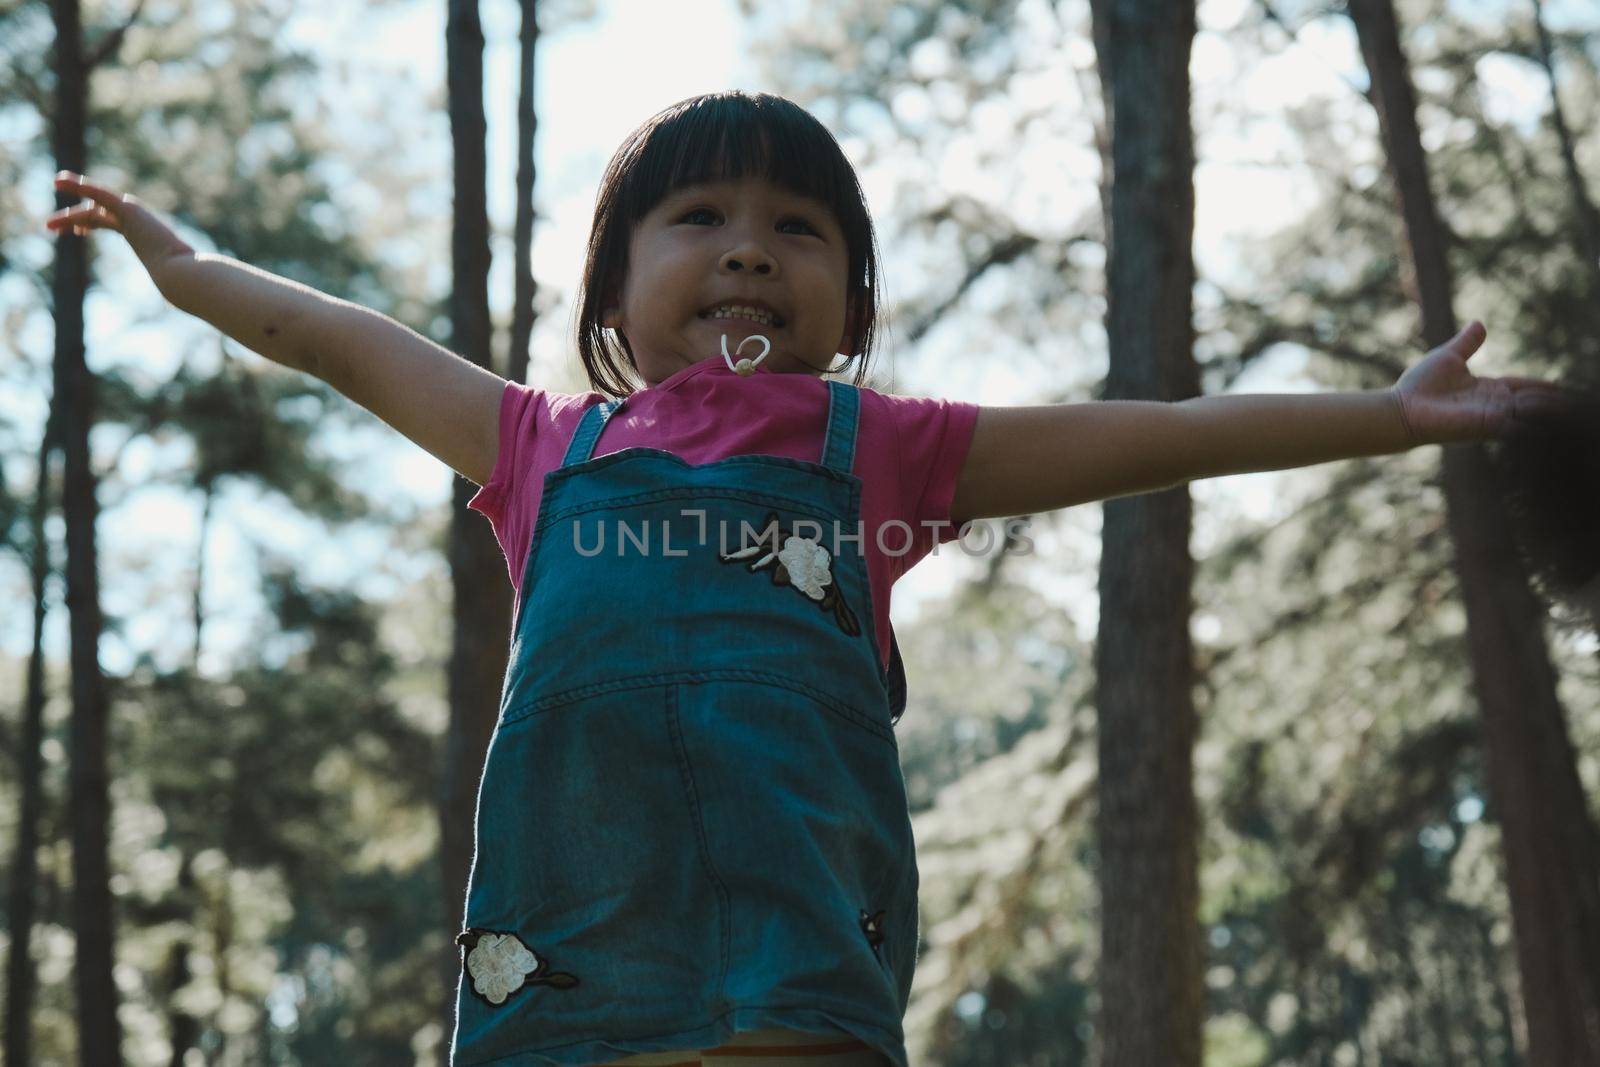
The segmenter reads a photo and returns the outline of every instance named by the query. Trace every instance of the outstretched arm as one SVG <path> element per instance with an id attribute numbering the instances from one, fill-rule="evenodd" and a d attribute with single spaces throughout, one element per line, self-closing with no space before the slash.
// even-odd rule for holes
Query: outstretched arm
<path id="1" fill-rule="evenodd" d="M 1429 353 L 1388 390 L 1315 394 L 1237 394 L 1197 397 L 1175 403 L 1125 400 L 1028 407 L 983 407 L 952 504 L 952 521 L 1036 513 L 1086 502 L 1161 490 L 1208 477 L 1307 466 L 1340 459 L 1399 452 L 1421 444 L 1487 439 L 1510 431 L 1517 423 L 1571 411 L 1572 398 L 1551 383 L 1525 378 L 1476 378 L 1465 365 L 1485 337 L 1482 325 L 1474 321 L 1452 340 Z"/>
<path id="2" fill-rule="evenodd" d="M 498 449 L 499 413 L 505 381 L 385 315 L 222 255 L 196 252 L 136 198 L 63 171 L 55 180 L 58 192 L 87 197 L 87 202 L 55 212 L 45 222 L 55 233 L 83 235 L 95 229 L 112 229 L 124 236 L 162 295 L 174 306 L 204 320 L 232 338 L 276 363 L 317 376 L 474 483 L 484 485 L 493 471 Z"/>

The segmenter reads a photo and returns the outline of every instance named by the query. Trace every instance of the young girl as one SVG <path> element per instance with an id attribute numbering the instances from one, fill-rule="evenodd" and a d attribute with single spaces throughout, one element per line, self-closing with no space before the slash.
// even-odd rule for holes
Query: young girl
<path id="1" fill-rule="evenodd" d="M 602 179 L 579 299 L 578 349 L 595 393 L 562 394 L 503 381 L 384 317 L 217 255 L 197 254 L 136 200 L 63 171 L 57 190 L 89 198 L 46 223 L 60 232 L 121 231 L 165 297 L 271 359 L 319 376 L 482 487 L 469 505 L 491 519 L 517 591 L 508 670 L 479 793 L 475 854 L 465 906 L 453 1062 L 460 1064 L 800 1064 L 907 1067 L 902 1026 L 916 960 L 918 872 L 893 728 L 905 705 L 904 677 L 888 614 L 893 580 L 970 520 L 1018 515 L 1181 485 L 1197 478 L 1401 451 L 1419 444 L 1488 438 L 1563 404 L 1561 392 L 1532 378 L 1476 379 L 1465 364 L 1485 335 L 1477 322 L 1408 370 L 1391 389 L 1369 393 L 1201 397 L 1177 403 L 1115 401 L 1013 408 L 890 396 L 863 386 L 877 310 L 875 236 L 856 176 L 831 135 L 802 108 L 771 95 L 729 92 L 687 99 L 648 120 L 619 149 Z M 853 385 L 826 376 L 855 366 Z"/>

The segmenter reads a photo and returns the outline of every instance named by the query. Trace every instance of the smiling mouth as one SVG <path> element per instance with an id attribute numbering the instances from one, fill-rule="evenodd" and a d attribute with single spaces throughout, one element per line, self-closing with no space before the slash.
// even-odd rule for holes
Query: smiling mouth
<path id="1" fill-rule="evenodd" d="M 764 328 L 781 328 L 787 323 L 776 315 L 768 313 L 759 318 L 753 317 L 749 314 L 741 311 L 734 311 L 719 313 L 714 309 L 710 311 L 702 312 L 699 316 L 702 320 L 716 322 L 734 322 L 745 323 Z"/>

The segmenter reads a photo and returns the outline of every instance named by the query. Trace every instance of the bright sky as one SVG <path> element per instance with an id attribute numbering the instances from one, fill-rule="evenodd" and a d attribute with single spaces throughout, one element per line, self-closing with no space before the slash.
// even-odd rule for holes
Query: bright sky
<path id="1" fill-rule="evenodd" d="M 744 55 L 743 24 L 731 0 L 596 0 L 602 18 L 580 29 L 545 32 L 537 60 L 537 191 L 542 219 L 535 233 L 534 266 L 541 291 L 563 298 L 536 333 L 534 377 L 564 391 L 585 389 L 568 338 L 569 313 L 600 172 L 622 138 L 649 115 L 686 96 L 729 87 L 768 89 Z M 440 152 L 435 189 L 441 219 L 449 209 L 448 128 L 443 114 L 444 4 L 415 0 L 368 10 L 366 5 L 304 6 L 283 29 L 286 38 L 348 66 L 357 81 L 323 98 L 335 125 L 384 110 L 379 90 L 400 75 L 439 108 L 437 114 L 393 119 L 414 124 L 419 152 Z M 1201 277 L 1230 280 L 1237 250 L 1296 216 L 1312 190 L 1289 171 L 1258 164 L 1292 155 L 1292 144 L 1275 124 L 1258 122 L 1245 127 L 1199 129 L 1195 249 Z M 196 503 L 142 489 L 133 502 L 102 514 L 103 577 L 108 611 L 129 616 L 128 639 L 107 635 L 102 660 L 111 672 L 127 670 L 136 649 L 159 648 L 166 666 L 187 655 L 186 598 L 129 584 L 144 558 L 179 559 L 199 535 Z M 1305 29 L 1299 44 L 1248 70 L 1238 70 L 1223 33 L 1247 10 L 1248 0 L 1203 0 L 1192 65 L 1197 116 L 1221 98 L 1254 101 L 1258 115 L 1314 97 L 1351 97 L 1342 80 L 1365 80 L 1349 23 L 1329 19 Z M 231 518 L 297 561 L 307 581 L 344 584 L 353 565 L 363 573 L 356 588 L 383 598 L 422 574 L 384 549 L 385 531 L 353 532 L 329 545 L 312 524 L 284 514 L 282 503 L 235 492 L 225 500 Z M 513 214 L 518 12 L 509 0 L 484 2 L 491 219 L 497 233 L 490 285 L 497 316 L 507 316 Z M 1001 341 L 982 362 L 955 336 L 943 343 L 931 336 L 914 361 L 898 348 L 894 388 L 903 393 L 1012 404 L 1041 403 L 1042 386 L 1011 373 Z M 174 351 L 173 330 L 208 328 L 170 309 L 140 326 L 129 321 L 151 311 L 126 295 L 143 291 L 125 275 L 138 265 L 123 247 L 98 258 L 101 283 L 121 289 L 90 299 L 91 364 L 122 360 L 93 340 L 148 336 L 154 350 Z M 428 510 L 446 505 L 453 475 L 438 461 L 384 429 L 385 438 L 348 446 L 350 460 L 376 490 Z M 208 666 L 218 669 L 234 649 L 253 640 L 248 614 L 226 610 L 253 595 L 239 575 L 248 565 L 247 545 L 215 523 L 207 556 Z M 1061 220 L 1093 203 L 1098 164 L 1086 145 L 1027 157 L 1017 210 Z M 1238 513 L 1263 520 L 1283 507 L 1288 471 L 1194 482 L 1197 510 L 1196 551 L 1204 552 L 1216 528 Z M 1540 117 L 1548 108 L 1546 86 L 1529 63 L 1486 59 L 1479 74 L 1494 87 L 1487 103 L 1496 119 Z M 1092 635 L 1096 609 L 1092 542 L 1098 531 L 1098 509 L 1080 509 L 1075 542 L 1057 546 L 1064 561 L 1058 590 Z M 901 622 L 974 563 L 946 546 L 897 584 L 894 617 Z M 1285 392 L 1316 388 L 1295 376 L 1299 362 L 1290 355 L 1241 382 L 1244 391 Z M 885 245 L 888 302 L 921 283 L 920 264 L 898 261 Z M 992 193 L 993 169 L 942 167 L 936 177 L 945 186 Z M 897 174 L 862 171 L 870 202 L 880 218 L 895 193 Z M 14 656 L 27 652 L 27 622 L 13 613 L 0 622 L 0 638 Z M 1071 77 L 1037 84 L 1039 96 L 1083 108 Z M 1546 4 L 1550 23 L 1575 22 L 1580 0 Z M 0 572 L 0 586 L 12 603 L 27 585 L 16 568 Z M 1502 4 L 1458 1 L 1475 18 L 1503 17 Z M 64 612 L 49 634 L 56 657 L 66 656 Z M 937 100 L 895 99 L 902 115 L 937 107 Z M 1081 40 L 1067 60 L 1087 69 L 1093 51 Z M 152 449 L 129 457 L 129 471 L 160 458 Z M 973 114 L 974 137 L 1000 125 Z M 1375 160 L 1375 142 L 1350 149 Z M 435 249 L 441 272 L 447 267 L 448 245 Z M 41 217 L 51 206 L 34 190 Z"/>

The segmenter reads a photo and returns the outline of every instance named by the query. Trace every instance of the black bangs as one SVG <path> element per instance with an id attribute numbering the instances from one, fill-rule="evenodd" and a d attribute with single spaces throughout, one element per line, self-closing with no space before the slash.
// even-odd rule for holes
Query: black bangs
<path id="1" fill-rule="evenodd" d="M 577 345 L 590 382 L 597 390 L 620 398 L 636 389 L 637 370 L 627 338 L 618 331 L 612 336 L 599 324 L 605 305 L 626 279 L 629 246 L 634 226 L 670 193 L 692 184 L 758 178 L 826 206 L 838 223 L 847 244 L 848 297 L 857 310 L 857 326 L 845 366 L 859 358 L 853 382 L 863 385 L 876 327 L 879 293 L 876 239 L 863 192 L 854 170 L 831 133 L 804 108 L 778 95 L 735 90 L 690 97 L 663 110 L 635 130 L 616 151 L 601 180 L 578 299 Z"/>
<path id="2" fill-rule="evenodd" d="M 700 97 L 669 110 L 660 124 L 643 128 L 624 151 L 630 158 L 619 160 L 626 172 L 619 182 L 618 209 L 629 224 L 638 222 L 667 195 L 680 188 L 700 183 L 751 178 L 762 179 L 826 205 L 845 226 L 854 214 L 864 214 L 859 187 L 834 138 L 810 114 L 783 98 L 763 95 Z"/>

